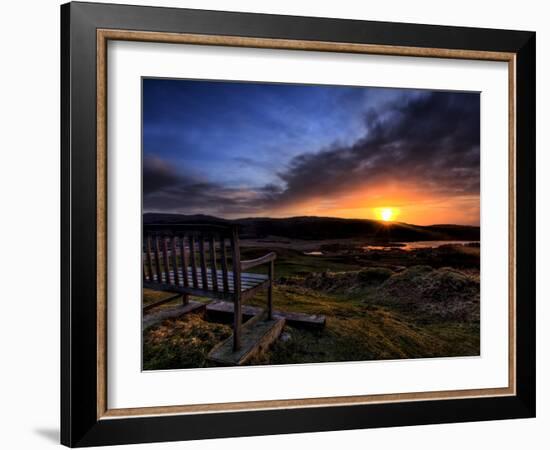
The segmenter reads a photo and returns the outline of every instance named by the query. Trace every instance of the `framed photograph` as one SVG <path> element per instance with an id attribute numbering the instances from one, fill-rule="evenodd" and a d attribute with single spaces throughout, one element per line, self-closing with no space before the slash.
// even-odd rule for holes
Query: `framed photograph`
<path id="1" fill-rule="evenodd" d="M 70 447 L 535 417 L 535 33 L 531 32 L 70 2 L 61 7 L 62 273 L 61 352 L 62 356 L 61 441 Z"/>

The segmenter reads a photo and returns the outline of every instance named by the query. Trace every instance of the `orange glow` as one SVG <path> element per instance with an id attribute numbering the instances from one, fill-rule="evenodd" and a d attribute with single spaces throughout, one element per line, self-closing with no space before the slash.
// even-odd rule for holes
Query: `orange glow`
<path id="1" fill-rule="evenodd" d="M 423 188 L 424 183 L 413 180 L 408 180 L 399 182 L 383 183 L 361 187 L 345 192 L 337 192 L 327 195 L 291 204 L 282 205 L 276 210 L 272 210 L 267 213 L 273 217 L 285 217 L 306 215 L 313 216 L 367 219 L 379 220 L 388 223 L 397 221 L 417 225 L 448 224 L 479 225 L 479 215 L 480 203 L 479 196 L 474 194 L 458 194 L 449 196 L 428 190 Z"/>

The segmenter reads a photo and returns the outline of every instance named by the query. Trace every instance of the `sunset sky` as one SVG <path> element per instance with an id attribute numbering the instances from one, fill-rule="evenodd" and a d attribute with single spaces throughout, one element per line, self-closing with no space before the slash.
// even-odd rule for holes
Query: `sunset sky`
<path id="1" fill-rule="evenodd" d="M 166 212 L 188 214 L 207 214 L 226 218 L 261 217 L 320 216 L 379 219 L 391 208 L 393 220 L 421 225 L 449 223 L 479 225 L 479 179 L 480 105 L 478 93 L 445 92 L 421 90 L 152 79 L 143 79 L 143 212 Z"/>

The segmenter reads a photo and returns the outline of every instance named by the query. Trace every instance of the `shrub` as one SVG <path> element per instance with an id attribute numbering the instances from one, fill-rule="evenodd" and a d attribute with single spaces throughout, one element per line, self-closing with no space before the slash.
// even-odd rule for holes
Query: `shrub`
<path id="1" fill-rule="evenodd" d="M 382 283 L 392 276 L 393 272 L 389 269 L 380 267 L 371 267 L 360 270 L 357 275 L 359 282 L 365 284 L 374 285 Z"/>

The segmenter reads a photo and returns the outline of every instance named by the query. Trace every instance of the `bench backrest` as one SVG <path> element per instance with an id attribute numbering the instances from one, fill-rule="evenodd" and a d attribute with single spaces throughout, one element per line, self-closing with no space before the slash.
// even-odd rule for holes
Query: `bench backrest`
<path id="1" fill-rule="evenodd" d="M 143 279 L 145 283 L 172 286 L 225 293 L 234 292 L 240 292 L 240 257 L 238 231 L 236 225 L 183 223 L 185 224 L 149 224 L 143 226 Z M 231 264 L 227 257 L 231 255 Z"/>

